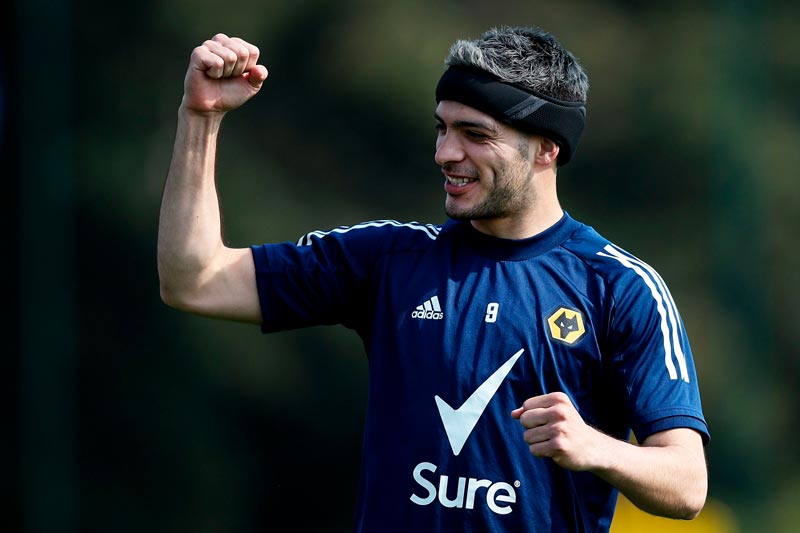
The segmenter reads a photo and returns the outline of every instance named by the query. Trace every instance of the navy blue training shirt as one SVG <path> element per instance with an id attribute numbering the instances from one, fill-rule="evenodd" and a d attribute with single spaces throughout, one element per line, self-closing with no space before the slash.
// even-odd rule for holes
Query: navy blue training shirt
<path id="1" fill-rule="evenodd" d="M 518 532 L 609 531 L 617 494 L 613 487 L 591 473 L 566 471 L 549 459 L 533 457 L 523 439 L 524 428 L 509 413 L 530 397 L 558 391 L 566 393 L 587 423 L 612 436 L 627 440 L 631 430 L 640 442 L 655 432 L 681 427 L 692 428 L 708 439 L 691 351 L 680 315 L 664 282 L 652 268 L 565 214 L 558 223 L 535 237 L 522 240 L 497 239 L 476 231 L 469 222 L 448 221 L 444 226 L 378 221 L 307 234 L 299 242 L 252 246 L 265 332 L 341 322 L 363 338 L 369 362 L 369 389 L 359 490 L 354 530 L 366 532 Z"/>

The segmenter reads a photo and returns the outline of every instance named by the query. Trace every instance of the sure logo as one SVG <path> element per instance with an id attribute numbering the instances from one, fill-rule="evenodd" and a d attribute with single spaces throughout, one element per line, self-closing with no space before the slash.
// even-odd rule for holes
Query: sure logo
<path id="1" fill-rule="evenodd" d="M 474 509 L 476 499 L 483 500 L 491 511 L 497 514 L 505 515 L 512 512 L 511 504 L 516 503 L 517 498 L 515 489 L 511 484 L 503 482 L 492 482 L 492 480 L 460 477 L 456 479 L 457 487 L 455 497 L 448 495 L 448 487 L 451 479 L 446 475 L 439 475 L 438 488 L 434 482 L 424 477 L 423 473 L 428 472 L 434 474 L 438 468 L 435 464 L 428 462 L 421 462 L 413 469 L 413 477 L 419 486 L 428 493 L 422 497 L 413 492 L 409 500 L 418 505 L 423 506 L 432 504 L 436 499 L 443 506 L 449 508 L 457 508 Z M 479 493 L 485 488 L 485 495 Z M 519 486 L 518 480 L 514 485 Z"/>

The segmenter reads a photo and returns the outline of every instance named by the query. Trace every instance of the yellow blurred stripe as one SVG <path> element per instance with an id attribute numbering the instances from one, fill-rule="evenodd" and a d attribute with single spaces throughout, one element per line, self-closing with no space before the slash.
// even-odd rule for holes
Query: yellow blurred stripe
<path id="1" fill-rule="evenodd" d="M 720 502 L 713 500 L 708 500 L 703 510 L 697 518 L 691 521 L 674 520 L 653 516 L 638 509 L 628 500 L 620 495 L 616 508 L 615 514 L 610 531 L 614 533 L 722 533 L 738 533 L 739 530 L 732 512 L 729 508 Z"/>

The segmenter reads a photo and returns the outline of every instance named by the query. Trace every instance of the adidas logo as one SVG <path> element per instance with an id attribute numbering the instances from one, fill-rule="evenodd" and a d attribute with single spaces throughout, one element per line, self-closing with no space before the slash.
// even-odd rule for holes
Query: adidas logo
<path id="1" fill-rule="evenodd" d="M 442 320 L 444 316 L 437 296 L 433 296 L 431 299 L 427 300 L 417 307 L 411 314 L 412 318 L 436 320 Z"/>

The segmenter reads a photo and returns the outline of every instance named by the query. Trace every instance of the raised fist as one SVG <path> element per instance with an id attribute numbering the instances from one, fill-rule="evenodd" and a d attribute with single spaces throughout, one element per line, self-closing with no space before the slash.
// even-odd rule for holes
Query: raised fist
<path id="1" fill-rule="evenodd" d="M 231 37 L 220 33 L 193 50 L 184 83 L 184 94 L 182 106 L 189 111 L 205 114 L 224 113 L 242 105 L 259 91 L 268 74 L 266 67 L 258 64 L 259 48 L 239 38 Z"/>

